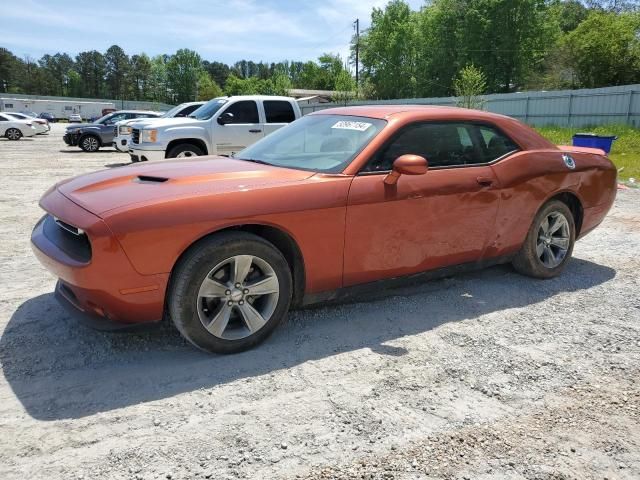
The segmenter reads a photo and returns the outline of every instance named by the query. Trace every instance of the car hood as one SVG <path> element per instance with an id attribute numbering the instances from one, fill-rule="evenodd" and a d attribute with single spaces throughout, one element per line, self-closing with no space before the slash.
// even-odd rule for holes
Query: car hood
<path id="1" fill-rule="evenodd" d="M 103 124 L 91 123 L 73 123 L 71 124 L 67 125 L 66 130 L 76 129 L 78 128 L 97 127 L 101 127 L 102 125 Z"/>
<path id="2" fill-rule="evenodd" d="M 110 211 L 134 205 L 154 204 L 160 201 L 167 201 L 179 198 L 207 194 L 218 194 L 250 190 L 301 181 L 313 176 L 314 172 L 303 171 L 270 166 L 224 157 L 210 156 L 194 159 L 132 165 L 93 173 L 73 178 L 59 183 L 57 187 L 62 194 L 75 203 L 92 213 L 101 216 Z"/>
<path id="3" fill-rule="evenodd" d="M 155 128 L 163 128 L 175 126 L 196 125 L 200 125 L 207 121 L 204 121 L 186 117 L 176 117 L 172 118 L 162 118 L 146 119 L 138 121 L 131 125 L 134 128 L 142 127 L 147 125 L 150 123 L 149 120 L 152 120 L 152 126 Z"/>

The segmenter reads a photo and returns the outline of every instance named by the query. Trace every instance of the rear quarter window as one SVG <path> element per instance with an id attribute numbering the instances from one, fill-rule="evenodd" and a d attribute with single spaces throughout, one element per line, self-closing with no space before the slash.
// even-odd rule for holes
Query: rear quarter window
<path id="1" fill-rule="evenodd" d="M 484 158 L 483 163 L 487 163 L 492 162 L 511 153 L 518 151 L 520 148 L 508 137 L 496 129 L 490 126 L 483 125 L 477 127 L 479 133 Z"/>
<path id="2" fill-rule="evenodd" d="M 267 123 L 292 123 L 295 119 L 295 115 L 293 107 L 290 102 L 282 101 L 273 101 L 264 101 L 264 105 Z"/>

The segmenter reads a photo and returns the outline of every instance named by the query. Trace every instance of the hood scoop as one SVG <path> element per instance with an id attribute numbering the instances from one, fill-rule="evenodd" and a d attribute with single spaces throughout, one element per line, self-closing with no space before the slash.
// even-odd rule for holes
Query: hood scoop
<path id="1" fill-rule="evenodd" d="M 149 183 L 163 183 L 169 180 L 167 177 L 163 177 L 147 175 L 140 175 L 136 178 L 138 182 Z"/>

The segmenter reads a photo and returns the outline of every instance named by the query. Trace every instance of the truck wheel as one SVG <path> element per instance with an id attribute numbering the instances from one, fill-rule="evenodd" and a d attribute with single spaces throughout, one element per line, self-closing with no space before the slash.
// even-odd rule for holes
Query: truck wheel
<path id="1" fill-rule="evenodd" d="M 99 150 L 100 145 L 100 141 L 96 136 L 92 135 L 86 135 L 79 140 L 79 145 L 82 150 L 86 152 L 95 152 Z"/>
<path id="2" fill-rule="evenodd" d="M 555 277 L 560 274 L 571 257 L 575 241 L 575 224 L 573 214 L 566 204 L 558 200 L 554 200 L 544 205 L 535 218 L 523 245 L 513 261 L 514 267 L 519 273 L 536 278 L 546 279 Z"/>
<path id="3" fill-rule="evenodd" d="M 249 349 L 266 339 L 287 314 L 292 296 L 292 279 L 289 265 L 279 250 L 263 238 L 244 232 L 226 232 L 209 237 L 193 246 L 179 262 L 172 272 L 167 298 L 168 311 L 176 327 L 184 337 L 201 350 L 217 353 L 233 353 Z"/>
<path id="4" fill-rule="evenodd" d="M 181 144 L 174 147 L 170 150 L 166 158 L 181 158 L 197 156 L 201 156 L 205 154 L 200 147 L 192 144 L 187 143 L 185 144 Z"/>
<path id="5" fill-rule="evenodd" d="M 19 129 L 15 128 L 8 128 L 5 133 L 5 137 L 10 140 L 14 141 L 18 140 L 22 137 L 22 133 Z"/>

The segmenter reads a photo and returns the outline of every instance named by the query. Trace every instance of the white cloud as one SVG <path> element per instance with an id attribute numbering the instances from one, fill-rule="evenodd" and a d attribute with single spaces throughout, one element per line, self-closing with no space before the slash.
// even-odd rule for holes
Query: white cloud
<path id="1" fill-rule="evenodd" d="M 81 51 L 95 49 L 103 51 L 111 45 L 118 44 L 130 54 L 145 52 L 149 54 L 172 53 L 181 48 L 191 48 L 201 53 L 205 59 L 232 62 L 243 58 L 256 60 L 275 61 L 286 59 L 312 60 L 327 51 L 341 53 L 344 58 L 348 53 L 352 32 L 351 25 L 355 18 L 360 18 L 363 29 L 368 25 L 372 7 L 383 7 L 387 0 L 309 0 L 304 2 L 292 0 L 143 0 L 121 4 L 110 2 L 80 2 L 69 0 L 60 0 L 54 5 L 44 0 L 23 0 L 20 9 L 3 9 L 3 33 L 0 39 L 0 45 L 15 50 L 16 55 L 25 53 L 38 57 L 45 53 L 67 52 L 74 55 Z M 412 7 L 417 8 L 422 4 L 422 0 L 410 0 Z"/>

